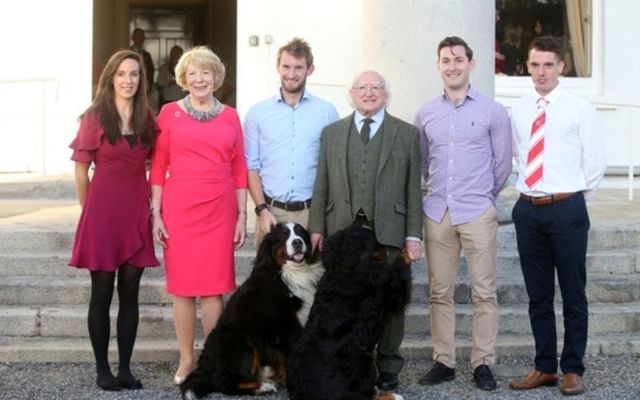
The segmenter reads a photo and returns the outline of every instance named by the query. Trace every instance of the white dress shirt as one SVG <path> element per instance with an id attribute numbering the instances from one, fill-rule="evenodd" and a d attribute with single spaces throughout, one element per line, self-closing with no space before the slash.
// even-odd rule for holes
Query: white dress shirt
<path id="1" fill-rule="evenodd" d="M 378 131 L 384 119 L 386 109 L 383 106 L 380 110 L 370 117 L 373 120 L 370 124 L 370 133 L 369 135 L 370 141 Z M 357 110 L 355 110 L 354 118 L 357 131 L 360 133 L 364 124 L 365 117 Z"/>
<path id="2" fill-rule="evenodd" d="M 543 165 L 543 182 L 533 191 L 524 183 L 530 140 L 531 127 L 536 115 L 537 107 L 536 103 L 541 96 L 534 91 L 515 102 L 512 108 L 512 129 L 518 167 L 518 179 L 515 187 L 519 192 L 532 196 L 543 196 L 552 194 L 583 191 L 587 199 L 594 193 L 604 174 L 606 167 L 605 142 L 600 120 L 596 110 L 589 102 L 564 90 L 559 85 L 543 98 L 547 101 L 544 138 Z"/>

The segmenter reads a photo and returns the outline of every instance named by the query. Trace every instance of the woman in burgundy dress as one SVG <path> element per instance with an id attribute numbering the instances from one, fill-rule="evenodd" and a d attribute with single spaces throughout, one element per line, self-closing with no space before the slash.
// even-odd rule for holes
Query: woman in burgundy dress
<path id="1" fill-rule="evenodd" d="M 155 143 L 157 128 L 147 102 L 145 73 L 140 56 L 133 51 L 123 50 L 114 54 L 107 63 L 100 78 L 96 95 L 90 107 L 83 113 L 77 135 L 72 144 L 77 192 L 82 211 L 77 228 L 70 266 L 89 269 L 91 277 L 91 296 L 88 315 L 89 333 L 96 361 L 97 385 L 104 390 L 139 389 L 143 386 L 131 373 L 130 364 L 138 323 L 138 289 L 144 267 L 160 265 L 155 256 L 150 226 L 150 187 L 146 177 L 146 164 Z M 108 360 L 108 347 L 110 336 L 110 320 L 109 313 L 116 277 L 119 301 L 117 324 L 117 337 L 119 356 L 118 377 L 113 377 Z M 93 178 L 89 180 L 89 170 L 92 163 L 95 167 Z"/>
<path id="2" fill-rule="evenodd" d="M 155 241 L 164 247 L 167 290 L 173 297 L 174 321 L 180 353 L 180 362 L 174 377 L 174 384 L 180 384 L 195 367 L 193 352 L 196 316 L 196 298 L 200 297 L 201 321 L 205 337 L 215 326 L 223 308 L 222 295 L 235 289 L 234 250 L 243 245 L 246 234 L 246 210 L 247 176 L 242 130 L 237 112 L 232 108 L 219 102 L 212 93 L 223 84 L 225 69 L 219 58 L 207 47 L 197 47 L 183 54 L 176 67 L 176 82 L 190 93 L 184 99 L 164 105 L 158 117 L 158 124 L 161 130 L 154 152 L 150 177 L 152 192 L 153 236 Z"/>

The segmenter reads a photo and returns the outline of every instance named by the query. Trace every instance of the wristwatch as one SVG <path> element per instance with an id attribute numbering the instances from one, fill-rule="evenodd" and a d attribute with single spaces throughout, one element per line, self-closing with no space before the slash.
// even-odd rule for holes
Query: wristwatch
<path id="1" fill-rule="evenodd" d="M 269 207 L 268 204 L 264 203 L 260 203 L 262 204 L 257 205 L 254 210 L 257 216 L 259 216 L 261 212 Z"/>

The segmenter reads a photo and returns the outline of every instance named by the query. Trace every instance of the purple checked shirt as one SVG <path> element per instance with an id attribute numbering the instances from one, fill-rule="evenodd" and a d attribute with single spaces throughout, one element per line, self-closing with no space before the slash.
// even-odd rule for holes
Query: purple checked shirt
<path id="1" fill-rule="evenodd" d="M 495 204 L 495 200 L 512 170 L 512 150 L 510 121 L 506 110 L 501 104 L 471 88 L 465 98 L 456 105 L 446 94 L 440 95 L 420 108 L 415 119 L 415 126 L 420 130 L 421 158 L 422 175 L 427 185 L 427 193 L 423 200 L 423 209 L 428 218 L 441 223 L 447 209 L 449 209 L 452 226 L 473 221 L 478 218 L 490 207 Z"/>

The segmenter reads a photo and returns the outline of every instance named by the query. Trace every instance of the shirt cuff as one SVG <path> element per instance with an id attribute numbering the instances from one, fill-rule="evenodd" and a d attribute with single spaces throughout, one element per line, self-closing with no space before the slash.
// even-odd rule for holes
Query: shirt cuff
<path id="1" fill-rule="evenodd" d="M 405 241 L 414 241 L 421 242 L 422 240 L 421 238 L 412 236 L 407 236 L 405 239 Z"/>

